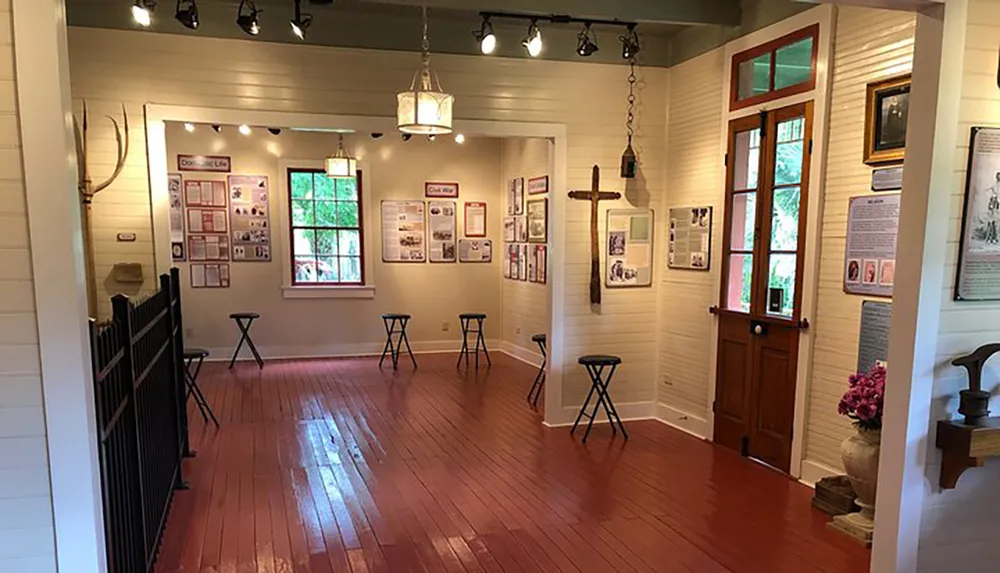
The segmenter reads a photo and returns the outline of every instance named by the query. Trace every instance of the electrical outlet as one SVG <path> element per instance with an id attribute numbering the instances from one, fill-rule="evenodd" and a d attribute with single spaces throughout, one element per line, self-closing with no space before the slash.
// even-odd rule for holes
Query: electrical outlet
<path id="1" fill-rule="evenodd" d="M 449 321 L 446 320 L 442 322 L 442 331 L 446 332 L 450 330 L 450 325 Z"/>
<path id="2" fill-rule="evenodd" d="M 516 327 L 516 334 L 520 335 L 522 330 L 521 329 L 520 327 Z"/>

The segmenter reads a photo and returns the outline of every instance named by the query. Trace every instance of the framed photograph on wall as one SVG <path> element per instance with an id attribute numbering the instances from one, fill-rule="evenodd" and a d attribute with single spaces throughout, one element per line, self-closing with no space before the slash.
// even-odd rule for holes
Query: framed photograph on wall
<path id="1" fill-rule="evenodd" d="M 1000 128 L 972 127 L 971 136 L 958 260 L 954 297 L 955 301 L 975 301 L 1000 300 Z"/>
<path id="2" fill-rule="evenodd" d="M 528 179 L 528 195 L 546 194 L 549 190 L 549 178 L 546 174 L 545 176 L 536 177 Z"/>
<path id="3" fill-rule="evenodd" d="M 425 197 L 430 198 L 457 198 L 459 195 L 459 184 L 456 182 L 425 182 Z"/>
<path id="4" fill-rule="evenodd" d="M 547 210 L 548 200 L 545 198 L 527 201 L 527 241 L 531 243 L 547 243 Z"/>
<path id="5" fill-rule="evenodd" d="M 865 116 L 864 163 L 871 165 L 899 162 L 904 159 L 911 76 L 908 74 L 868 84 Z"/>

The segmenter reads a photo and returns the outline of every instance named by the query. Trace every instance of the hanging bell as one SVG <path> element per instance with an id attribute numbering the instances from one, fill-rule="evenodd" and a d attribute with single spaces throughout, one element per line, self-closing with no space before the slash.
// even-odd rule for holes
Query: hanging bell
<path id="1" fill-rule="evenodd" d="M 622 156 L 621 163 L 621 172 L 620 174 L 622 178 L 631 179 L 635 178 L 637 173 L 637 157 L 631 145 L 631 139 L 628 145 Z"/>

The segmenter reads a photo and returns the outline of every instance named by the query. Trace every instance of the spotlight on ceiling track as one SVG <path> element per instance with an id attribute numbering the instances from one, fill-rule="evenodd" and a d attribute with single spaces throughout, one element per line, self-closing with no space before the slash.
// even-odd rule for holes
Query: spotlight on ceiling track
<path id="1" fill-rule="evenodd" d="M 412 138 L 412 134 L 408 133 L 402 133 L 401 136 L 402 141 L 407 142 Z"/>
<path id="2" fill-rule="evenodd" d="M 455 135 L 455 142 L 459 144 L 463 144 L 466 140 L 465 135 L 460 133 Z"/>
<path id="3" fill-rule="evenodd" d="M 622 43 L 622 57 L 627 60 L 635 57 L 641 51 L 638 35 L 633 24 L 628 26 L 628 32 L 619 38 Z"/>
<path id="4" fill-rule="evenodd" d="M 307 31 L 312 22 L 313 18 L 312 14 L 302 14 L 301 9 L 301 0 L 294 0 L 294 6 L 293 17 L 290 23 L 291 28 L 294 34 L 301 40 L 305 40 Z"/>
<path id="5" fill-rule="evenodd" d="M 270 134 L 276 136 L 281 134 L 282 130 L 279 128 L 270 127 L 266 129 Z"/>
<path id="6" fill-rule="evenodd" d="M 252 130 L 248 125 L 244 124 L 243 124 L 238 127 L 238 129 L 239 133 L 245 136 L 249 136 L 252 132 Z"/>
<path id="7" fill-rule="evenodd" d="M 155 9 L 155 0 L 136 0 L 131 9 L 133 19 L 140 27 L 149 27 L 152 22 L 152 15 Z"/>
<path id="8" fill-rule="evenodd" d="M 193 123 L 184 123 L 184 128 L 186 131 L 190 133 L 195 131 L 196 127 Z"/>
<path id="9" fill-rule="evenodd" d="M 176 20 L 189 29 L 193 30 L 197 30 L 200 24 L 197 6 L 195 0 L 178 0 L 175 15 Z"/>
<path id="10" fill-rule="evenodd" d="M 528 53 L 532 57 L 537 57 L 541 54 L 543 47 L 541 32 L 536 20 L 532 20 L 528 28 L 527 34 L 522 43 Z"/>
<path id="11" fill-rule="evenodd" d="M 597 52 L 599 48 L 596 42 L 596 35 L 591 28 L 591 23 L 587 22 L 578 35 L 578 42 L 577 53 L 582 57 L 588 57 Z"/>
<path id="12" fill-rule="evenodd" d="M 222 132 L 222 128 L 221 125 L 212 125 L 211 127 L 216 133 L 220 133 Z"/>
<path id="13" fill-rule="evenodd" d="M 238 12 L 237 23 L 242 30 L 249 35 L 256 36 L 260 33 L 259 14 L 263 11 L 256 8 L 253 0 L 241 0 Z M 248 9 L 245 12 L 244 8 Z"/>
<path id="14" fill-rule="evenodd" d="M 384 134 L 380 132 L 376 132 L 371 134 L 371 138 L 376 140 L 381 138 Z"/>
<path id="15" fill-rule="evenodd" d="M 432 135 L 434 134 L 428 136 L 428 141 L 432 142 L 436 141 L 436 135 Z"/>
<path id="16" fill-rule="evenodd" d="M 483 21 L 479 30 L 472 33 L 480 45 L 481 52 L 487 55 L 491 54 L 495 51 L 497 44 L 497 40 L 492 27 L 489 16 L 483 16 Z"/>

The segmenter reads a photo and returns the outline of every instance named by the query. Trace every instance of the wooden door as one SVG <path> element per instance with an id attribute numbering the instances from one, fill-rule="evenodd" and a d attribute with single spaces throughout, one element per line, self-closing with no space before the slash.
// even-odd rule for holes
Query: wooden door
<path id="1" fill-rule="evenodd" d="M 714 308 L 719 320 L 714 439 L 719 444 L 765 462 L 786 472 L 790 469 L 799 333 L 808 323 L 801 318 L 801 262 L 804 250 L 811 125 L 811 103 L 806 103 L 731 121 L 729 132 L 724 229 L 723 279 L 719 306 Z"/>

